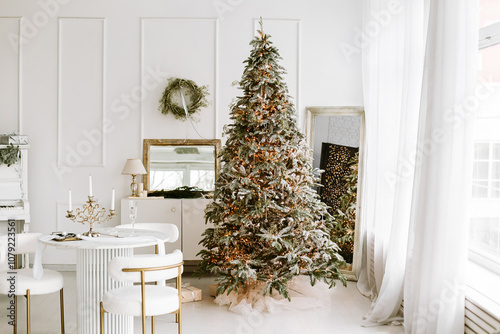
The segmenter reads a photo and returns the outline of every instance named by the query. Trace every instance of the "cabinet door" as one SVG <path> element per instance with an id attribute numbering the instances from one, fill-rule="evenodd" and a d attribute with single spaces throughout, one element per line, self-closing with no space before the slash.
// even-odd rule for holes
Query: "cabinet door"
<path id="1" fill-rule="evenodd" d="M 175 224 L 179 230 L 179 239 L 173 243 L 165 243 L 165 252 L 168 253 L 176 249 L 181 249 L 181 237 L 182 233 L 181 218 L 181 200 L 177 199 L 155 199 L 137 198 L 138 206 L 136 223 L 168 223 Z M 121 224 L 127 224 L 132 223 L 128 213 L 128 201 L 131 199 L 125 198 L 121 200 Z M 150 253 L 149 249 L 148 251 L 138 251 L 134 253 Z"/>
<path id="2" fill-rule="evenodd" d="M 208 228 L 214 226 L 211 224 L 205 224 L 205 212 L 206 205 L 212 201 L 209 199 L 182 199 L 182 222 L 183 226 L 182 237 L 183 252 L 185 260 L 201 260 L 201 258 L 195 255 L 204 247 L 198 244 L 202 239 L 202 233 Z"/>

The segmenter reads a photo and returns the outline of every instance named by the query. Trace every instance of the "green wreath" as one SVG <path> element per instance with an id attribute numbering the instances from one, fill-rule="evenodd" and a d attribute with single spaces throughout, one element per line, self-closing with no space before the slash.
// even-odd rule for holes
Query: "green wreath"
<path id="1" fill-rule="evenodd" d="M 15 146 L 11 143 L 10 145 L 2 149 L 0 149 L 0 165 L 5 164 L 9 167 L 17 162 L 20 158 L 20 153 L 19 146 Z"/>
<path id="2" fill-rule="evenodd" d="M 172 113 L 176 119 L 184 120 L 188 118 L 181 101 L 180 104 L 172 99 L 176 95 L 180 98 L 181 92 L 182 92 L 186 101 L 186 106 L 187 112 L 190 116 L 200 110 L 200 108 L 209 106 L 208 105 L 207 97 L 209 94 L 207 85 L 199 87 L 191 80 L 176 78 L 168 78 L 168 84 L 163 93 L 162 97 L 159 102 L 160 102 L 159 110 L 164 114 Z"/>

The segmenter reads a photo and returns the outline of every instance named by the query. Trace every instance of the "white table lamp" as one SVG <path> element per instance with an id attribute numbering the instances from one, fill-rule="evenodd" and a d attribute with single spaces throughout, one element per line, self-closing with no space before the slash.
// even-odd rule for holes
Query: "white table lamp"
<path id="1" fill-rule="evenodd" d="M 136 175 L 139 174 L 147 174 L 147 172 L 141 160 L 139 159 L 127 159 L 121 174 L 124 175 L 132 175 L 132 179 L 131 188 L 132 193 L 131 197 L 138 197 L 137 190 L 137 185 L 135 181 Z"/>

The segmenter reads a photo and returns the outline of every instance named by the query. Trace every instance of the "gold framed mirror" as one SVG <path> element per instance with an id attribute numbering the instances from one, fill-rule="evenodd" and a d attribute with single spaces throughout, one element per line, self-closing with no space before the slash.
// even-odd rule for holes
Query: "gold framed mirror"
<path id="1" fill-rule="evenodd" d="M 144 188 L 149 191 L 162 190 L 172 190 L 183 186 L 200 188 L 205 191 L 213 191 L 219 172 L 219 155 L 221 144 L 220 139 L 143 139 L 143 160 L 147 173 L 143 177 Z"/>
<path id="2" fill-rule="evenodd" d="M 361 241 L 360 220 L 362 212 L 361 204 L 363 191 L 362 186 L 363 182 L 365 138 L 365 119 L 363 107 L 348 107 L 306 107 L 307 115 L 306 122 L 306 136 L 310 147 L 313 151 L 313 167 L 324 170 L 321 177 L 321 182 L 323 186 L 319 192 L 321 200 L 331 207 L 330 213 L 350 210 L 351 214 L 340 215 L 338 219 L 343 227 L 341 230 L 349 230 L 350 236 L 348 240 L 350 244 L 339 245 L 348 265 L 342 271 L 348 280 L 357 280 L 361 266 Z M 352 194 L 348 197 L 348 187 Z M 356 192 L 351 191 L 357 186 Z M 349 200 L 352 203 L 346 204 Z"/>

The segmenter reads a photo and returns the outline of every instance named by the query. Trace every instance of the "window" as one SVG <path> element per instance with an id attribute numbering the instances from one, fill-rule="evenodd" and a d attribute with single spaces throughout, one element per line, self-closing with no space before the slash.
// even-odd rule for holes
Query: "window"
<path id="1" fill-rule="evenodd" d="M 471 214 L 469 229 L 469 272 L 468 283 L 469 289 L 468 298 L 472 297 L 493 314 L 497 314 L 500 309 L 500 290 L 496 289 L 500 273 L 500 60 L 500 0 L 480 0 L 479 39 L 479 58 L 478 87 L 476 91 L 479 103 L 475 116 L 474 147 L 472 187 Z"/>
<path id="2" fill-rule="evenodd" d="M 170 190 L 183 186 L 184 172 L 183 170 L 150 170 L 150 179 L 151 189 L 161 189 Z"/>
<path id="3" fill-rule="evenodd" d="M 185 163 L 181 166 L 175 167 L 167 166 L 156 163 L 151 164 L 150 179 L 151 189 L 158 189 L 171 190 L 186 185 L 184 186 L 196 187 L 206 191 L 213 191 L 215 182 L 215 171 L 212 165 L 196 163 Z"/>
<path id="4" fill-rule="evenodd" d="M 195 187 L 206 190 L 213 190 L 215 182 L 215 171 L 212 169 L 198 169 L 194 170 L 190 170 L 190 184 Z"/>
<path id="5" fill-rule="evenodd" d="M 477 199 L 484 198 L 500 198 L 500 142 L 475 142 L 474 149 L 474 161 L 473 184 L 473 198 Z M 500 123 L 500 117 L 492 120 L 492 123 Z M 480 124 L 479 129 L 487 127 Z"/>

